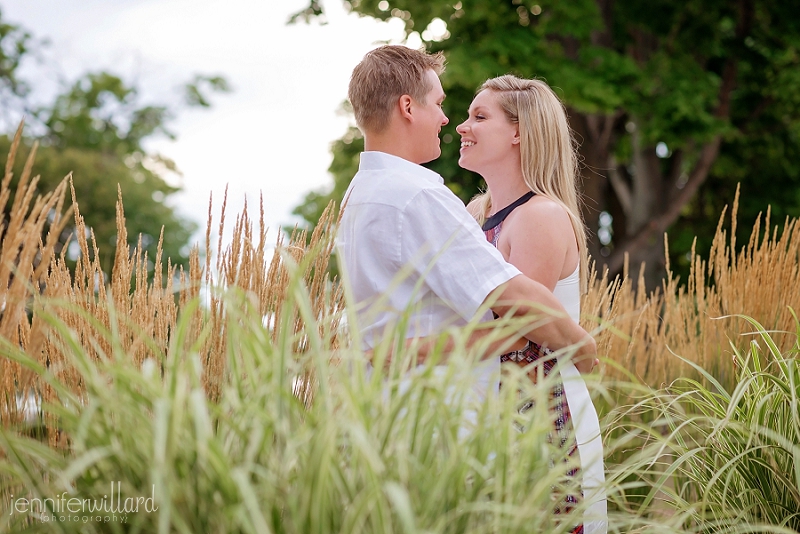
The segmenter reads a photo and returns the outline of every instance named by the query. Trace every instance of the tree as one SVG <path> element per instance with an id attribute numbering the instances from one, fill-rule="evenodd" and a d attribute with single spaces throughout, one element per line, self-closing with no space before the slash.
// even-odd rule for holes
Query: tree
<path id="1" fill-rule="evenodd" d="M 27 31 L 3 22 L 0 18 L 0 93 L 16 97 L 20 114 L 26 111 L 39 135 L 40 146 L 33 172 L 42 176 L 38 187 L 44 191 L 50 189 L 66 175 L 72 173 L 77 199 L 86 223 L 93 231 L 100 250 L 105 271 L 110 272 L 116 240 L 115 207 L 119 186 L 124 200 L 128 233 L 134 239 L 141 239 L 146 251 L 153 259 L 162 229 L 164 233 L 163 253 L 175 264 L 188 263 L 188 243 L 196 224 L 179 216 L 166 200 L 179 189 L 166 181 L 168 172 L 179 172 L 174 162 L 158 154 L 150 153 L 142 146 L 145 140 L 156 135 L 175 136 L 166 128 L 175 111 L 166 105 L 148 105 L 140 102 L 138 90 L 116 75 L 106 72 L 87 73 L 58 95 L 52 104 L 34 107 L 27 100 L 29 83 L 17 78 L 18 67 L 32 50 L 33 39 Z M 183 87 L 185 101 L 190 106 L 209 107 L 209 92 L 230 90 L 223 77 L 198 75 Z M 22 166 L 33 141 L 29 136 L 17 160 L 16 177 L 21 174 Z M 0 136 L 0 153 L 7 153 L 10 146 L 9 136 Z M 63 237 L 62 244 L 70 236 L 71 226 Z"/>
<path id="2" fill-rule="evenodd" d="M 682 3 L 597 0 L 556 1 L 552 0 L 344 0 L 345 6 L 359 14 L 381 19 L 398 18 L 405 22 L 406 34 L 419 31 L 429 51 L 445 51 L 449 65 L 441 81 L 448 95 L 445 106 L 452 123 L 443 130 L 443 155 L 429 166 L 443 175 L 453 190 L 466 201 L 481 187 L 481 179 L 457 167 L 458 145 L 455 126 L 462 121 L 475 90 L 485 79 L 506 73 L 545 79 L 565 101 L 579 144 L 585 200 L 584 217 L 591 233 L 590 254 L 616 274 L 629 254 L 631 265 L 646 261 L 648 286 L 656 285 L 663 271 L 663 233 L 669 228 L 674 237 L 672 266 L 681 266 L 693 235 L 711 236 L 722 205 L 731 201 L 737 181 L 742 183 L 745 193 L 739 214 L 752 218 L 770 202 L 782 214 L 800 215 L 800 196 L 796 193 L 800 179 L 793 163 L 800 150 L 800 32 L 793 2 L 778 0 L 690 0 Z M 447 31 L 432 34 L 443 21 Z"/>
<path id="3" fill-rule="evenodd" d="M 41 46 L 26 29 L 4 21 L 0 10 L 0 102 L 4 103 L 0 111 L 0 120 L 7 120 L 9 111 L 13 108 L 12 103 L 19 103 L 30 91 L 29 85 L 17 75 L 18 69 L 23 60 L 29 56 Z"/>

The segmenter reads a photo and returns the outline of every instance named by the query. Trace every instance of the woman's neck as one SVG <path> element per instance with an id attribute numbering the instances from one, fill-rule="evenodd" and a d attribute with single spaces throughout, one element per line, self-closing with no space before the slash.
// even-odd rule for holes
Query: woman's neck
<path id="1" fill-rule="evenodd" d="M 530 190 L 523 178 L 519 154 L 517 153 L 512 156 L 502 158 L 493 162 L 490 169 L 483 169 L 479 172 L 486 182 L 491 200 L 492 214 L 511 204 Z"/>
<path id="2" fill-rule="evenodd" d="M 491 180 L 486 180 L 491 200 L 491 210 L 492 214 L 511 204 L 531 190 L 523 180 L 520 172 L 519 176 L 513 178 L 507 177 L 501 179 Z"/>

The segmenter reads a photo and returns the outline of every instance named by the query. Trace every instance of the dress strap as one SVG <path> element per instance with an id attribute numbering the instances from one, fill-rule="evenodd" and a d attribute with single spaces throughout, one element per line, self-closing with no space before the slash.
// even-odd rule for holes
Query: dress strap
<path id="1" fill-rule="evenodd" d="M 532 198 L 536 193 L 529 191 L 511 204 L 507 206 L 490 217 L 483 223 L 482 230 L 486 231 L 490 230 L 502 222 L 512 211 Z"/>

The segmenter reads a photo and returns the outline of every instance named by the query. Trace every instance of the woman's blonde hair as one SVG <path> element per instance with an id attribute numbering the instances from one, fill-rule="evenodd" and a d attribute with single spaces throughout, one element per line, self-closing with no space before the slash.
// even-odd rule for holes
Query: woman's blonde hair
<path id="1" fill-rule="evenodd" d="M 560 204 L 569 215 L 576 238 L 580 257 L 581 292 L 585 291 L 587 272 L 587 234 L 581 216 L 578 188 L 578 163 L 576 146 L 563 104 L 549 86 L 540 80 L 522 79 L 512 75 L 505 75 L 485 81 L 478 92 L 493 91 L 497 96 L 497 100 L 508 119 L 519 126 L 521 164 L 523 178 L 530 190 Z M 486 192 L 475 197 L 470 204 L 472 214 L 482 223 L 492 211 L 490 194 Z"/>

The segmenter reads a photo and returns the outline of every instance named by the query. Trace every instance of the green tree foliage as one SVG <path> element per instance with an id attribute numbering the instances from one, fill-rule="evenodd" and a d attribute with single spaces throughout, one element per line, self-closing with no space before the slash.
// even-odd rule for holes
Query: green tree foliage
<path id="1" fill-rule="evenodd" d="M 138 106 L 137 92 L 133 87 L 128 87 L 122 79 L 106 72 L 88 74 L 74 83 L 65 93 L 58 96 L 53 105 L 39 112 L 39 117 L 47 128 L 46 140 L 49 145 L 62 149 L 69 147 L 119 155 L 130 154 L 142 150 L 142 139 L 159 132 L 170 135 L 164 124 L 169 115 L 165 106 Z"/>
<path id="2" fill-rule="evenodd" d="M 343 137 L 332 144 L 331 150 L 333 154 L 333 159 L 328 169 L 334 180 L 333 189 L 314 191 L 307 194 L 303 202 L 293 210 L 293 214 L 298 215 L 313 226 L 317 222 L 330 201 L 341 202 L 343 198 L 350 181 L 358 169 L 359 154 L 364 150 L 364 142 L 360 132 L 356 127 L 351 126 Z"/>
<path id="3" fill-rule="evenodd" d="M 18 78 L 18 68 L 27 56 L 39 51 L 40 47 L 26 30 L 3 21 L 0 12 L 0 95 L 16 98 L 19 104 L 15 120 L 19 121 L 25 112 L 41 144 L 33 168 L 34 175 L 40 175 L 39 190 L 48 191 L 65 176 L 71 173 L 80 210 L 100 249 L 105 272 L 109 272 L 114 256 L 116 239 L 115 208 L 119 189 L 123 196 L 128 233 L 132 240 L 141 239 L 146 251 L 153 259 L 163 229 L 163 253 L 175 264 L 186 264 L 188 260 L 188 242 L 197 224 L 178 215 L 168 201 L 168 197 L 180 190 L 167 181 L 168 173 L 179 173 L 174 162 L 158 154 L 148 152 L 142 144 L 149 138 L 159 135 L 175 137 L 166 126 L 174 116 L 174 106 L 142 104 L 137 87 L 128 85 L 120 76 L 107 72 L 86 73 L 58 95 L 51 104 L 35 107 L 28 101 L 30 83 Z M 219 76 L 197 75 L 183 87 L 185 104 L 189 106 L 210 107 L 210 93 L 230 91 L 226 80 Z M 26 136 L 15 170 L 16 177 L 21 174 L 22 166 L 35 140 Z M 11 138 L 4 134 L 0 139 L 0 154 L 7 154 Z M 62 237 L 63 245 L 74 228 L 69 227 Z M 16 126 L 6 117 L 6 128 Z"/>
<path id="4" fill-rule="evenodd" d="M 209 92 L 230 92 L 231 88 L 226 79 L 221 76 L 217 76 L 195 75 L 192 81 L 185 85 L 185 101 L 191 106 L 196 106 L 208 108 L 212 105 L 208 95 Z"/>
<path id="5" fill-rule="evenodd" d="M 345 6 L 356 13 L 381 19 L 397 18 L 404 21 L 407 34 L 418 30 L 430 51 L 445 51 L 449 65 L 442 79 L 448 97 L 444 107 L 452 122 L 443 131 L 443 155 L 429 166 L 441 173 L 454 191 L 466 202 L 482 185 L 480 178 L 457 167 L 459 137 L 454 127 L 466 118 L 466 110 L 477 87 L 487 78 L 507 73 L 547 80 L 565 102 L 580 146 L 585 203 L 584 216 L 591 233 L 590 253 L 614 272 L 620 272 L 627 254 L 632 264 L 647 261 L 649 283 L 654 284 L 663 271 L 663 232 L 669 229 L 673 237 L 672 266 L 680 268 L 696 234 L 700 236 L 699 251 L 709 246 L 720 208 L 731 202 L 737 182 L 744 186 L 739 216 L 749 222 L 770 203 L 779 215 L 800 214 L 800 178 L 795 164 L 800 146 L 800 31 L 794 3 L 783 0 L 704 0 L 643 2 L 600 0 L 458 0 L 344 0 Z M 426 30 L 437 19 L 446 23 L 447 33 L 437 36 Z M 339 191 L 341 177 L 332 168 Z"/>
<path id="6" fill-rule="evenodd" d="M 18 26 L 4 21 L 0 10 L 0 101 L 2 105 L 0 109 L 0 120 L 6 119 L 12 102 L 18 102 L 29 93 L 30 88 L 26 82 L 18 77 L 17 70 L 24 58 L 39 45 L 28 31 Z"/>

